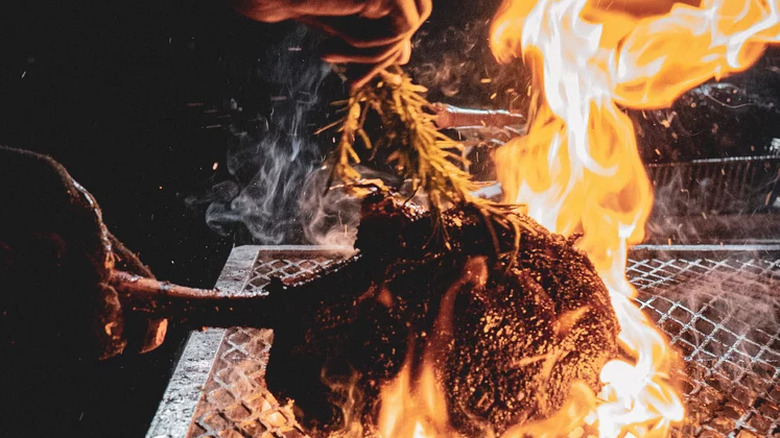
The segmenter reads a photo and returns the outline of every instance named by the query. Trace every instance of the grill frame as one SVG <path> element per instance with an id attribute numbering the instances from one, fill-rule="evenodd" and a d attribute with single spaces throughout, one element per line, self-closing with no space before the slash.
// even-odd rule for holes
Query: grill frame
<path id="1" fill-rule="evenodd" d="M 780 430 L 780 306 L 774 307 L 778 315 L 768 339 L 763 346 L 746 333 L 738 333 L 703 314 L 722 296 L 715 294 L 697 308 L 669 298 L 669 294 L 687 292 L 689 286 L 706 280 L 727 284 L 745 276 L 753 283 L 770 282 L 775 304 L 780 303 L 780 246 L 769 245 L 735 246 L 639 246 L 631 253 L 628 274 L 638 290 L 637 302 L 649 317 L 658 324 L 685 355 L 684 366 L 676 371 L 684 387 L 688 409 L 687 421 L 675 429 L 674 437 L 731 437 L 770 436 Z M 191 336 L 148 433 L 147 437 L 193 437 L 228 436 L 298 437 L 306 435 L 295 423 L 291 406 L 281 406 L 264 387 L 263 378 L 273 336 L 269 329 L 232 328 L 225 330 L 209 329 Z M 285 273 L 287 267 L 300 266 L 305 259 L 336 257 L 345 250 L 337 247 L 293 246 L 270 247 L 247 246 L 235 248 L 216 287 L 256 293 L 271 275 L 296 275 L 301 269 Z M 761 365 L 755 370 L 736 363 L 731 358 L 740 358 L 740 344 L 758 346 L 757 353 L 749 358 L 748 366 Z M 743 382 L 760 372 L 765 386 L 761 391 L 746 392 Z M 716 341 L 726 346 L 721 358 L 706 349 Z M 278 260 L 286 260 L 273 270 L 256 269 L 265 262 Z M 710 321 L 710 333 L 703 331 L 706 325 L 697 326 L 696 321 Z M 736 366 L 737 374 L 722 372 L 726 365 Z M 700 333 L 698 344 L 685 333 Z M 722 340 L 732 340 L 732 345 L 723 344 Z M 242 388 L 233 392 L 231 385 Z"/>
<path id="2" fill-rule="evenodd" d="M 653 163 L 646 165 L 647 173 L 655 188 L 656 198 L 660 200 L 655 206 L 656 213 L 671 214 L 678 216 L 707 214 L 708 215 L 741 214 L 776 209 L 773 205 L 780 189 L 780 156 L 767 155 L 693 160 L 686 162 L 662 163 Z"/>

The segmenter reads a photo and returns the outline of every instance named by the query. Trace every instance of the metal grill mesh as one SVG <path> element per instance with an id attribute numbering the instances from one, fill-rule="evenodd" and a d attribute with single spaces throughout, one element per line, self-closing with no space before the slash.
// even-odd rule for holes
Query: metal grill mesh
<path id="1" fill-rule="evenodd" d="M 685 365 L 679 371 L 687 401 L 687 420 L 676 432 L 677 436 L 686 437 L 735 436 L 739 437 L 780 435 L 780 303 L 780 260 L 763 260 L 746 257 L 719 257 L 688 259 L 677 258 L 662 260 L 651 258 L 631 261 L 628 273 L 639 290 L 637 299 L 647 315 L 665 331 L 684 357 Z"/>
<path id="2" fill-rule="evenodd" d="M 710 258 L 640 258 L 629 261 L 628 275 L 639 291 L 637 300 L 648 316 L 659 324 L 684 357 L 684 364 L 677 371 L 682 382 L 688 408 L 686 422 L 675 430 L 676 437 L 735 437 L 780 436 L 780 259 L 753 259 L 727 255 Z M 234 327 L 226 332 L 194 416 L 188 437 L 299 437 L 305 435 L 295 422 L 291 406 L 281 406 L 267 390 L 263 380 L 272 340 L 272 331 Z M 331 263 L 332 254 L 261 251 L 245 290 L 254 291 L 262 289 L 273 275 L 292 275 Z"/>

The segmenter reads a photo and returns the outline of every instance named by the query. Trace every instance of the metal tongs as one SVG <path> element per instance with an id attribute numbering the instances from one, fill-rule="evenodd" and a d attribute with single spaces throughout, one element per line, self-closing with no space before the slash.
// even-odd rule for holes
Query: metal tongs
<path id="1" fill-rule="evenodd" d="M 435 115 L 434 122 L 439 129 L 459 129 L 488 128 L 513 129 L 517 131 L 525 131 L 526 119 L 522 114 L 510 112 L 505 110 L 489 110 L 457 107 L 452 105 L 441 103 L 432 103 L 431 108 Z"/>
<path id="2" fill-rule="evenodd" d="M 205 289 L 193 288 L 117 270 L 112 270 L 109 282 L 119 295 L 122 302 L 135 312 L 143 313 L 154 317 L 169 318 L 194 328 L 206 326 L 219 327 L 227 327 L 239 325 L 255 326 L 259 323 L 263 326 L 268 326 L 265 316 L 269 311 L 269 296 L 268 292 L 244 293 L 214 289 Z"/>

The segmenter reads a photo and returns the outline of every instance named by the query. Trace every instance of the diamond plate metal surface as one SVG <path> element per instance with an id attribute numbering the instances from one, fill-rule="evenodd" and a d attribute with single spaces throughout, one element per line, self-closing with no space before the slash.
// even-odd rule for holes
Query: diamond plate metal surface
<path id="1" fill-rule="evenodd" d="M 273 335 L 271 330 L 244 328 L 234 328 L 227 331 L 217 353 L 210 377 L 203 389 L 204 395 L 195 411 L 193 422 L 188 433 L 190 437 L 288 437 L 305 436 L 297 426 L 290 407 L 280 405 L 272 395 L 265 389 L 264 374 Z"/>
<path id="2" fill-rule="evenodd" d="M 226 331 L 215 357 L 208 380 L 203 388 L 203 394 L 196 408 L 187 436 L 192 438 L 201 437 L 285 437 L 292 438 L 306 436 L 295 421 L 291 406 L 282 406 L 265 387 L 264 377 L 273 338 L 273 330 L 235 327 Z M 261 292 L 273 277 L 289 277 L 326 267 L 343 256 L 341 250 L 313 247 L 309 249 L 276 247 L 271 249 L 260 249 L 252 267 L 252 271 L 243 287 L 243 291 L 249 293 Z"/>
<path id="3" fill-rule="evenodd" d="M 683 386 L 687 408 L 687 420 L 673 432 L 675 437 L 763 437 L 780 436 L 780 261 L 776 254 L 758 257 L 726 251 L 706 257 L 690 251 L 681 256 L 642 256 L 630 260 L 627 274 L 639 291 L 637 302 L 670 338 L 672 343 L 683 355 L 684 361 L 676 372 Z M 304 433 L 295 422 L 290 406 L 281 406 L 267 390 L 263 380 L 273 335 L 270 330 L 235 328 L 226 331 L 191 423 L 187 437 L 301 437 Z M 260 251 L 244 289 L 253 292 L 261 290 L 273 275 L 289 276 L 330 264 L 333 252 Z"/>

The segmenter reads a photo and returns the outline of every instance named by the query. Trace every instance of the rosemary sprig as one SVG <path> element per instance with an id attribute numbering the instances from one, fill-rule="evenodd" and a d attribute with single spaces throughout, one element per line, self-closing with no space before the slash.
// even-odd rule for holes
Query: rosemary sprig
<path id="1" fill-rule="evenodd" d="M 426 88 L 413 82 L 398 65 L 382 70 L 374 80 L 353 91 L 348 100 L 335 103 L 344 106 L 344 117 L 332 124 L 323 128 L 319 132 L 338 126 L 341 136 L 332 157 L 332 170 L 329 184 L 338 179 L 348 185 L 358 185 L 362 175 L 352 166 L 366 159 L 373 158 L 380 149 L 387 153 L 386 163 L 392 165 L 397 175 L 411 182 L 413 193 L 422 190 L 427 197 L 430 210 L 439 224 L 442 212 L 451 205 L 473 204 L 482 215 L 493 240 L 496 250 L 500 252 L 501 245 L 494 224 L 505 227 L 514 234 L 514 253 L 518 249 L 521 228 L 528 229 L 516 214 L 516 206 L 501 204 L 471 195 L 477 187 L 466 170 L 469 163 L 463 154 L 463 145 L 438 131 L 434 123 L 434 115 L 427 111 L 431 106 L 424 96 Z M 364 128 L 367 116 L 371 111 L 377 115 L 381 124 L 381 133 L 373 140 Z M 371 157 L 361 157 L 355 145 L 358 138 Z M 449 247 L 446 227 L 441 227 L 445 244 Z"/>

